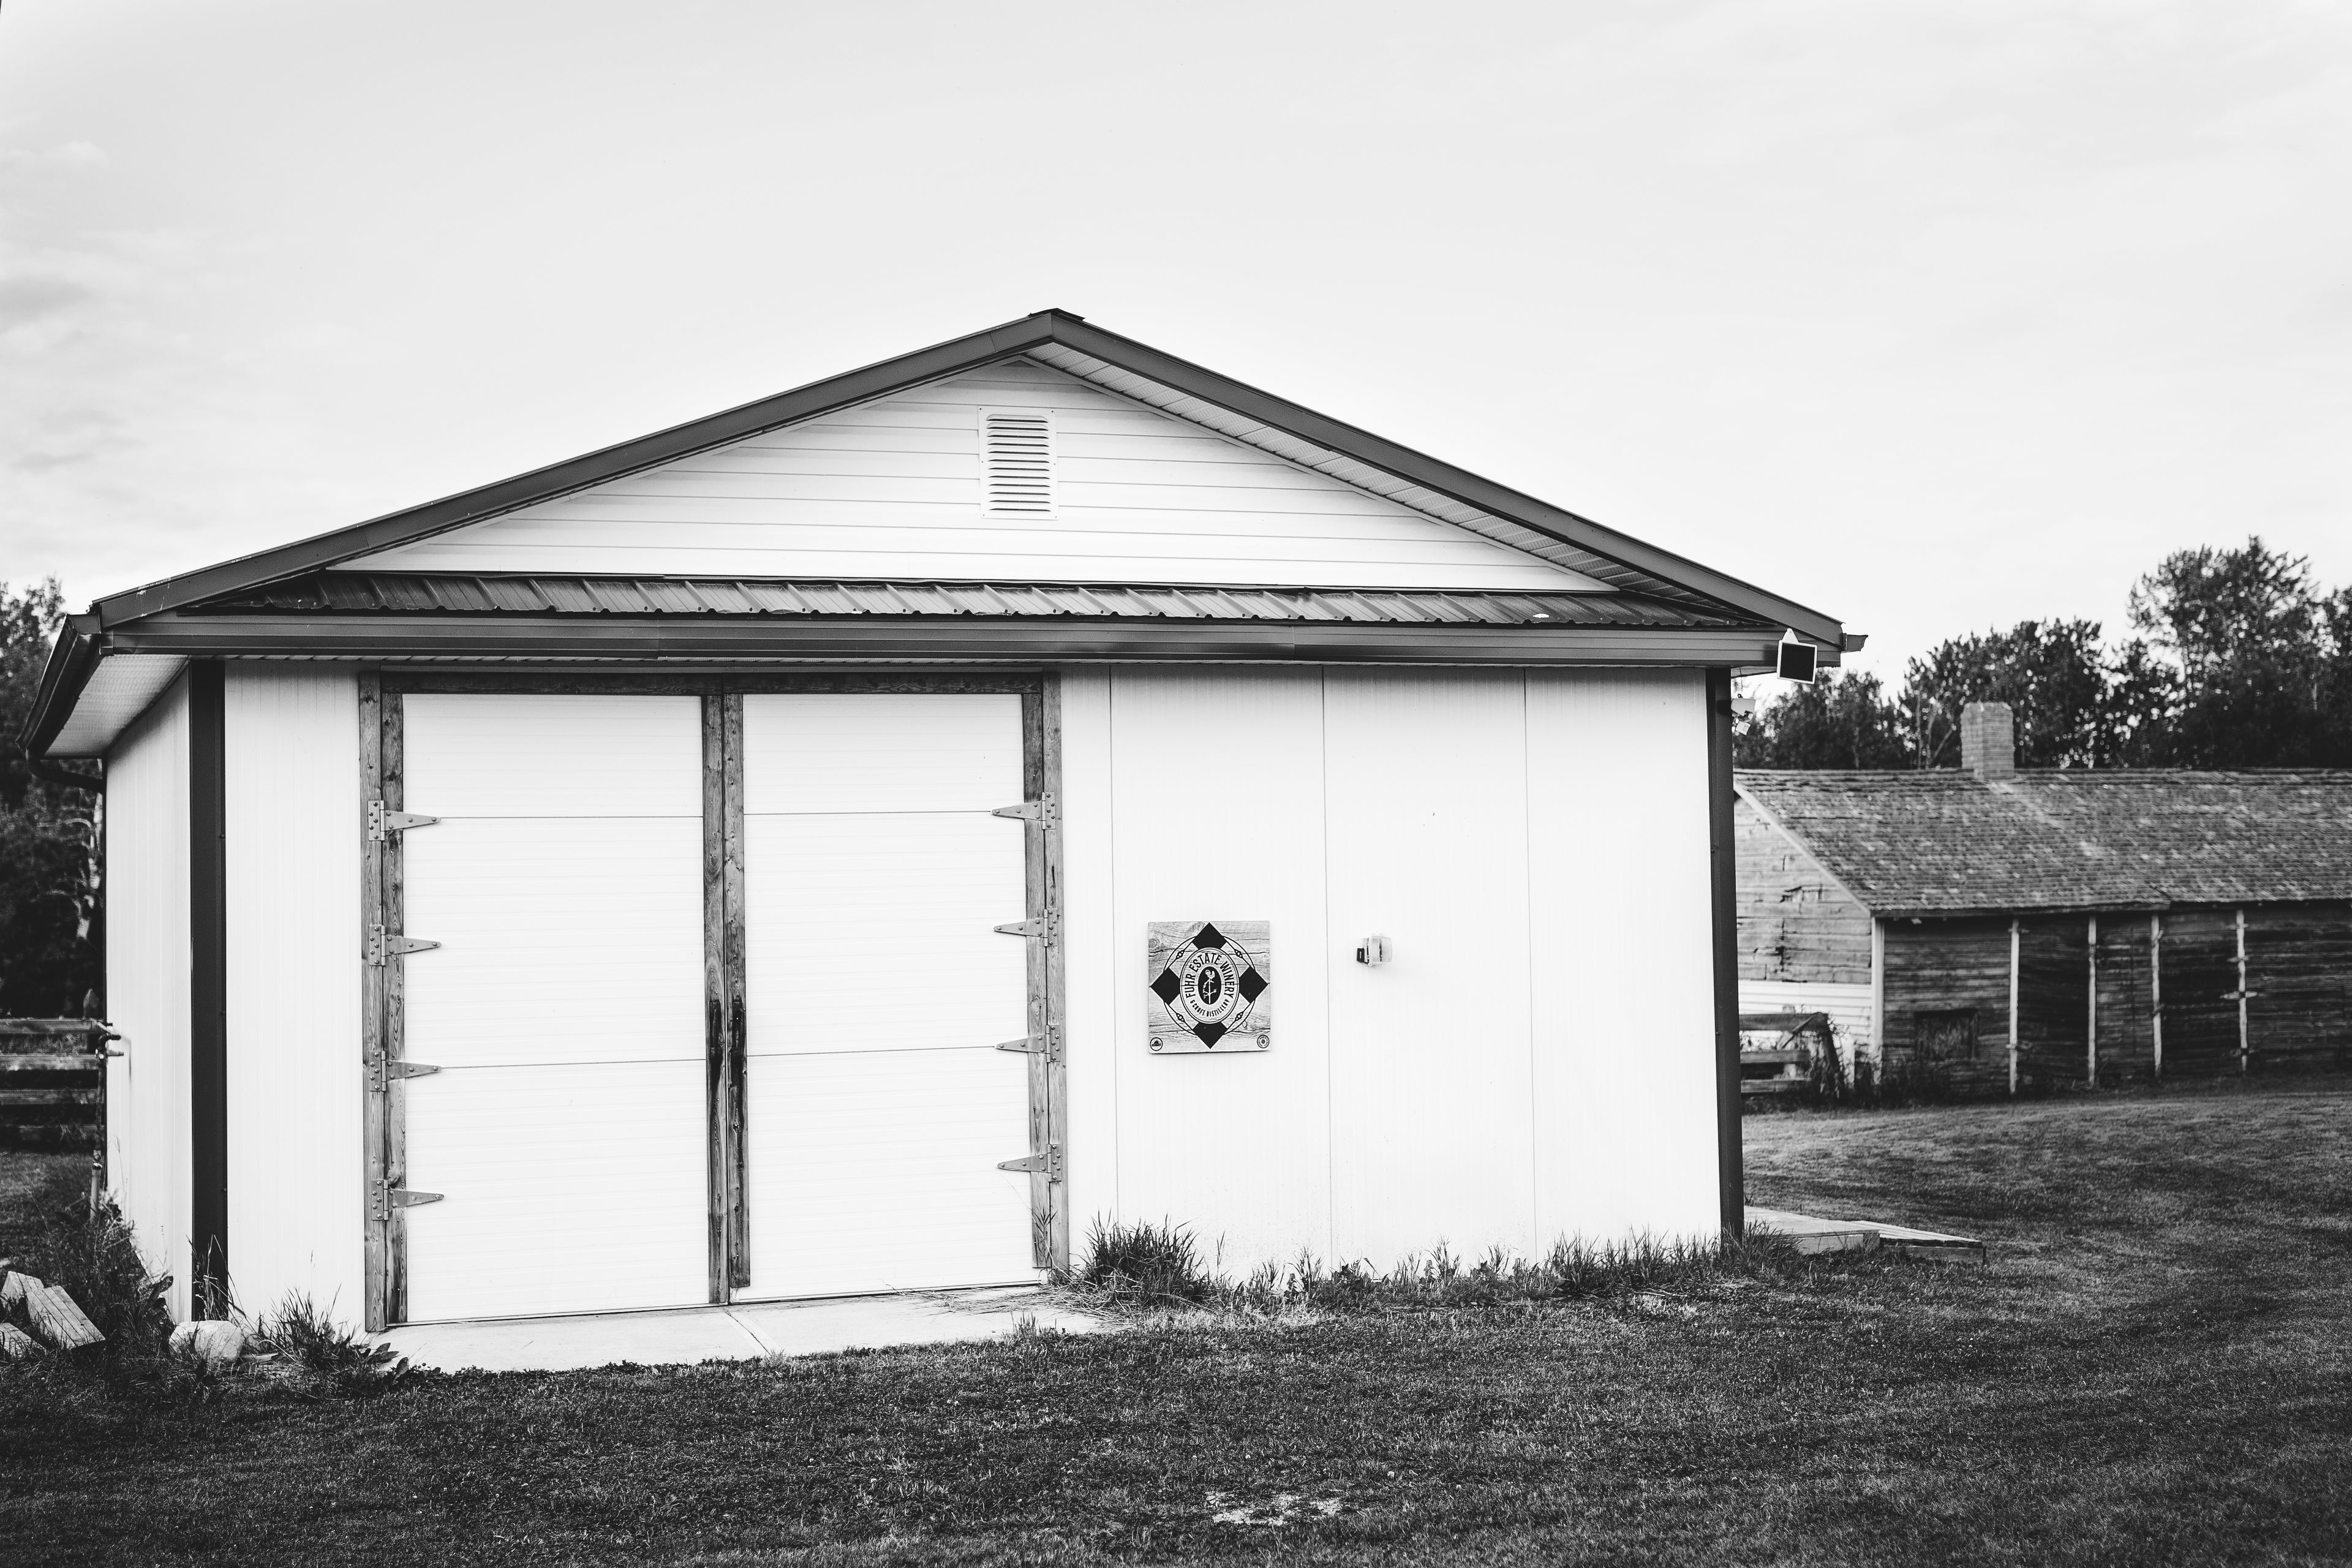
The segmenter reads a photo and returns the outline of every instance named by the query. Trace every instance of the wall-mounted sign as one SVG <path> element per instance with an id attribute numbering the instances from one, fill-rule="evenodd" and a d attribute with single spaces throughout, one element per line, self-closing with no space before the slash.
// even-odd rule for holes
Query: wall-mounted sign
<path id="1" fill-rule="evenodd" d="M 1160 1054 L 1255 1052 L 1271 1048 L 1270 923 L 1265 921 L 1150 922 L 1147 969 L 1150 976 L 1147 1007 L 1150 1049 Z"/>

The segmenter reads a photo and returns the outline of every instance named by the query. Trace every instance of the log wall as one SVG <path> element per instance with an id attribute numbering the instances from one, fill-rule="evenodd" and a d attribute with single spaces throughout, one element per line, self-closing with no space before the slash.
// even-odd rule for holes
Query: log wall
<path id="1" fill-rule="evenodd" d="M 2237 910 L 2225 909 L 2164 912 L 2161 942 L 2152 963 L 2149 912 L 2110 912 L 2098 916 L 2097 1082 L 2104 1087 L 2147 1080 L 2157 1074 L 2155 1025 L 2160 984 L 2163 1078 L 2210 1077 L 2241 1071 Z M 1959 1093 L 2001 1093 L 2008 1089 L 2010 921 L 1991 918 L 1888 921 L 1885 949 L 1885 1049 L 1890 1080 L 1916 1075 Z M 2352 903 L 2254 906 L 2244 910 L 2247 990 L 2244 1069 L 2352 1068 Z M 2092 1026 L 2089 916 L 2028 916 L 2018 921 L 2019 1088 L 2022 1091 L 2083 1087 L 2090 1080 L 2089 1034 Z M 1954 1031 L 1935 1022 L 1963 1012 L 1974 1015 L 1974 1052 L 1926 1052 L 1922 1043 L 1950 1043 Z"/>
<path id="2" fill-rule="evenodd" d="M 1743 798 L 1734 803 L 1738 918 L 1738 973 L 1740 980 L 1868 985 L 1871 980 L 1872 919 L 1866 910 L 1833 881 L 1816 860 Z"/>

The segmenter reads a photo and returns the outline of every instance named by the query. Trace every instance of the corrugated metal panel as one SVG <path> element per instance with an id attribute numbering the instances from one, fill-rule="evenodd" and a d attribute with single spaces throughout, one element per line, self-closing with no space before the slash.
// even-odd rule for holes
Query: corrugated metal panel
<path id="1" fill-rule="evenodd" d="M 296 1290 L 356 1322 L 363 1299 L 362 1097 L 359 876 L 362 836 L 355 677 L 334 668 L 231 664 L 225 679 L 227 957 L 227 1179 L 233 1289 L 249 1311 L 268 1310 Z"/>
<path id="2" fill-rule="evenodd" d="M 1644 1231 L 1662 1237 L 1713 1237 L 1719 1226 L 1705 688 L 1702 673 L 1621 671 L 1528 676 L 1529 834 L 1535 1050 L 1531 1088 L 1539 1128 L 1536 1170 L 1538 1236 L 1545 1246 L 1564 1234 L 1616 1241 Z"/>
<path id="3" fill-rule="evenodd" d="M 1036 579 L 1606 590 L 1595 578 L 1432 516 L 1335 473 L 1293 463 L 1181 418 L 1191 407 L 1156 408 L 1045 365 L 1013 360 L 787 426 L 361 559 L 357 569 L 936 579 Z M 1055 433 L 1050 510 L 1013 518 L 988 510 L 984 494 L 982 421 L 990 416 L 1049 417 Z"/>
<path id="4" fill-rule="evenodd" d="M 409 1321 L 687 1306 L 708 1300 L 705 1067 L 695 1061 L 625 1062 L 551 1067 L 455 1068 L 408 1082 L 408 1186 L 446 1194 L 442 1202 L 407 1208 Z"/>
<path id="5" fill-rule="evenodd" d="M 751 1285 L 736 1292 L 738 1300 L 1032 1282 L 1028 1177 L 993 1168 L 1026 1152 L 1026 1058 L 984 1049 L 756 1057 L 748 1063 L 746 1083 L 748 1222 Z"/>
<path id="6" fill-rule="evenodd" d="M 1515 626 L 1728 627 L 1755 624 L 1633 595 L 1492 593 L 1087 584 L 610 577 L 421 574 L 406 576 L 337 571 L 271 585 L 217 606 L 236 611 L 369 614 L 870 616 L 1067 617 Z"/>
<path id="7" fill-rule="evenodd" d="M 151 1270 L 173 1277 L 169 1301 L 175 1318 L 189 1313 L 190 1132 L 189 724 L 184 681 L 148 707 L 108 752 L 106 858 L 109 910 L 107 927 L 108 1012 L 123 1038 L 108 1069 L 110 1180 Z"/>
<path id="8" fill-rule="evenodd" d="M 1518 674 L 1379 675 L 1334 672 L 1326 678 L 1324 725 L 1330 921 L 1335 948 L 1375 931 L 1391 938 L 1395 957 L 1385 966 L 1361 967 L 1333 952 L 1331 1118 L 1335 1252 L 1385 1262 L 1443 1241 L 1467 1256 L 1498 1245 L 1527 1254 L 1539 1244 L 1532 1201 L 1536 1120 L 1530 1105 L 1530 996 L 1525 689 Z M 1579 981 L 1602 984 L 1606 973 L 1578 960 Z M 1632 778 L 1648 775 L 1622 757 L 1612 760 Z"/>

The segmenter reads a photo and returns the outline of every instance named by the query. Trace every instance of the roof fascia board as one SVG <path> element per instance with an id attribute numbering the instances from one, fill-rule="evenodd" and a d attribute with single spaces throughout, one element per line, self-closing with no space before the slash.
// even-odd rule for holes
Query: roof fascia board
<path id="1" fill-rule="evenodd" d="M 44 665 L 35 699 L 18 736 L 29 757 L 41 758 L 64 725 L 100 657 L 97 615 L 87 614 L 68 616 L 59 629 Z"/>
<path id="2" fill-rule="evenodd" d="M 1741 783 L 1735 773 L 1733 788 L 1738 798 L 1748 805 L 1767 824 L 1783 836 L 1819 869 L 1823 877 L 1856 903 L 1866 913 L 1877 918 L 1886 918 L 1891 912 L 1876 908 L 1833 871 L 1804 838 Z"/>
<path id="3" fill-rule="evenodd" d="M 1004 358 L 1052 341 L 1055 324 L 1074 320 L 1051 311 L 1042 313 L 871 365 L 435 501 L 106 597 L 92 606 L 101 626 L 108 628 L 421 539 L 548 499 Z"/>
<path id="4" fill-rule="evenodd" d="M 1068 617 L 782 616 L 749 619 L 672 616 L 168 616 L 107 634 L 109 652 L 187 655 L 400 658 L 697 658 L 1258 661 L 1727 667 L 1753 662 L 1773 636 L 1752 628 L 1558 627 L 1279 622 L 1104 621 Z"/>
<path id="5" fill-rule="evenodd" d="M 1051 340 L 1371 465 L 1473 506 L 1496 513 L 1722 602 L 1769 618 L 1836 649 L 1843 647 L 1842 623 L 1810 608 L 1421 453 L 1146 345 L 1067 316 L 1056 318 Z"/>

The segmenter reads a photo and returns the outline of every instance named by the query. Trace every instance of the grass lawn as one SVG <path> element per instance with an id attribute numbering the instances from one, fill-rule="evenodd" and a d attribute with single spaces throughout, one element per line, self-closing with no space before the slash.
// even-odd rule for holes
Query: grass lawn
<path id="1" fill-rule="evenodd" d="M 1588 1305 L 1354 1316 L 1280 1328 L 1221 1322 L 1108 1336 L 700 1369 L 425 1379 L 371 1401 L 312 1405 L 252 1393 L 186 1408 L 32 1405 L 0 1376 L 0 1559 L 11 1562 L 947 1563 L 1204 1561 L 1320 1563 L 2347 1562 L 2352 1549 L 2352 1084 L 2337 1080 L 2169 1090 L 2065 1102 L 1758 1117 L 1747 1128 L 1752 1199 L 1775 1206 L 1889 1218 L 1987 1237 L 1988 1267 L 1876 1261 Z M 1218 1522 L 1234 1510 L 1283 1524 Z"/>

